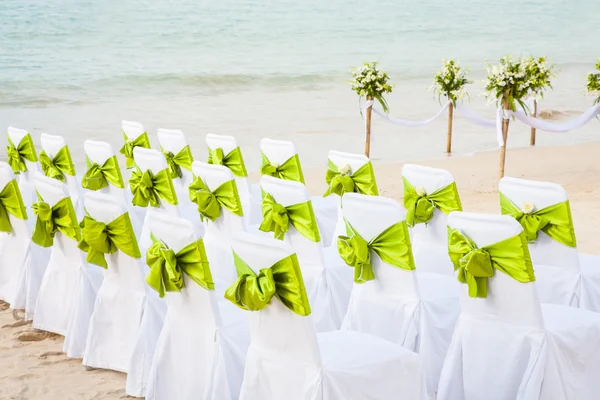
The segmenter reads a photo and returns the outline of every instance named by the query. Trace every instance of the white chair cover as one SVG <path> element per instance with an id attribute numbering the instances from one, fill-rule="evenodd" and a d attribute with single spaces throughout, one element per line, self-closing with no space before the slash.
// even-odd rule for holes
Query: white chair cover
<path id="1" fill-rule="evenodd" d="M 33 180 L 36 171 L 40 170 L 38 166 L 38 162 L 32 162 L 25 160 L 27 168 L 27 172 L 21 172 L 18 177 L 18 182 L 25 205 L 29 208 L 31 204 L 37 200 Z M 16 147 L 29 132 L 26 130 L 12 127 L 8 127 L 8 136 Z"/>
<path id="2" fill-rule="evenodd" d="M 145 304 L 146 290 L 144 278 L 141 273 L 141 267 L 142 259 L 136 259 L 118 250 L 114 253 L 104 255 L 108 268 L 104 271 L 101 266 L 90 265 L 103 273 L 104 279 L 98 291 L 90 321 L 83 359 L 83 364 L 95 368 L 110 369 L 127 373 L 140 326 Z M 93 219 L 108 224 L 128 211 L 120 201 L 108 194 L 90 191 L 85 195 L 84 202 L 86 211 Z"/>
<path id="3" fill-rule="evenodd" d="M 72 176 L 65 173 L 65 182 L 68 188 L 68 193 L 79 218 L 83 218 L 83 212 L 82 205 L 80 201 L 81 181 L 81 175 Z M 63 137 L 56 135 L 51 135 L 43 132 L 40 137 L 40 142 L 42 148 L 50 158 L 53 158 L 57 152 L 67 145 Z"/>
<path id="4" fill-rule="evenodd" d="M 248 223 L 253 225 L 259 222 L 261 218 L 260 205 L 261 200 L 260 193 L 257 186 L 251 186 L 248 177 L 235 177 L 236 182 L 242 203 L 242 205 Z M 226 155 L 237 147 L 238 147 L 236 140 L 233 136 L 224 135 L 220 135 L 209 133 L 206 137 L 206 143 L 209 149 L 222 148 L 224 155 Z"/>
<path id="5" fill-rule="evenodd" d="M 312 309 L 312 316 L 317 332 L 324 332 L 339 329 L 342 319 L 346 312 L 350 295 L 348 282 L 353 280 L 353 271 L 339 258 L 325 261 L 323 242 L 313 242 L 302 235 L 290 224 L 289 231 L 285 236 L 285 240 L 290 244 L 298 256 Z M 263 191 L 273 196 L 274 200 L 286 207 L 292 205 L 312 201 L 306 188 L 302 183 L 278 179 L 270 176 L 262 176 L 260 183 Z M 269 237 L 274 234 L 268 233 Z"/>
<path id="6" fill-rule="evenodd" d="M 59 232 L 55 236 L 49 259 L 40 285 L 34 313 L 33 324 L 34 328 L 56 333 L 66 336 L 71 318 L 74 314 L 75 305 L 79 299 L 82 270 L 84 266 L 83 253 L 77 248 L 78 243 Z M 63 198 L 68 196 L 68 190 L 66 185 L 58 180 L 46 177 L 38 172 L 34 179 L 36 189 L 44 201 L 52 206 Z"/>
<path id="7" fill-rule="evenodd" d="M 581 268 L 577 248 L 570 247 L 556 241 L 540 230 L 537 242 L 528 244 L 536 273 L 538 293 L 542 302 L 566 305 L 585 308 L 595 311 L 600 311 L 600 273 L 598 266 L 587 264 L 585 270 Z M 568 195 L 561 185 L 547 182 L 539 182 L 507 177 L 500 181 L 499 190 L 520 209 L 526 203 L 531 203 L 539 210 L 568 200 Z"/>
<path id="8" fill-rule="evenodd" d="M 338 331 L 316 334 L 310 316 L 304 317 L 295 314 L 286 308 L 275 296 L 269 305 L 261 311 L 250 313 L 251 344 L 248 353 L 240 400 L 267 399 L 308 400 L 330 400 L 367 398 L 372 399 L 426 399 L 426 391 L 419 356 L 385 340 L 357 332 Z M 276 262 L 292 254 L 293 250 L 284 242 L 272 239 L 266 239 L 246 233 L 236 233 L 232 249 L 255 271 L 270 267 Z"/>
<path id="9" fill-rule="evenodd" d="M 442 372 L 437 400 L 477 400 L 596 399 L 600 386 L 600 382 L 597 378 L 600 371 L 600 347 L 597 342 L 600 331 L 600 314 L 574 308 L 548 304 L 540 305 L 535 283 L 521 283 L 501 272 L 496 272 L 494 277 L 488 279 L 488 298 L 469 298 L 467 285 L 462 285 L 460 290 L 461 312 Z M 464 233 L 480 248 L 517 235 L 523 230 L 520 224 L 509 216 L 475 214 L 451 212 L 448 219 L 449 226 Z"/>
<path id="10" fill-rule="evenodd" d="M 144 127 L 141 123 L 133 121 L 129 121 L 123 120 L 122 123 L 122 130 L 127 140 L 133 140 L 142 134 L 146 132 Z"/>
<path id="11" fill-rule="evenodd" d="M 214 291 L 204 289 L 184 274 L 185 287 L 179 292 L 168 292 L 165 296 L 167 307 L 164 327 L 159 337 L 153 362 L 150 371 L 146 396 L 146 400 L 179 399 L 237 399 L 242 381 L 245 357 L 249 340 L 249 334 L 245 318 L 241 311 L 228 302 L 218 300 Z M 176 252 L 198 239 L 191 223 L 183 219 L 175 219 L 162 214 L 154 214 L 150 220 L 151 230 L 154 236 Z"/>
<path id="12" fill-rule="evenodd" d="M 427 380 L 428 393 L 432 396 L 437 390 L 439 376 L 460 310 L 458 298 L 458 284 L 454 277 L 430 273 L 417 274 L 415 270 L 405 270 L 384 262 L 375 254 L 371 252 L 371 260 L 375 276 L 373 281 L 354 285 L 347 314 L 342 325 L 342 329 L 354 330 L 374 335 L 390 341 L 420 354 Z M 349 193 L 342 196 L 342 207 L 345 218 L 357 233 L 366 240 L 370 241 L 392 225 L 405 220 L 404 208 L 394 200 L 382 197 Z"/>
<path id="13" fill-rule="evenodd" d="M 434 211 L 432 219 L 427 223 L 418 224 L 411 228 L 411 237 L 415 261 L 419 272 L 432 272 L 452 276 L 454 269 L 452 263 L 448 256 L 447 221 L 448 216 L 443 212 L 436 208 Z M 405 164 L 402 169 L 402 175 L 407 180 L 416 188 L 423 187 L 427 193 L 432 193 L 451 184 L 455 181 L 452 175 L 446 170 L 411 164 Z"/>
<path id="14" fill-rule="evenodd" d="M 312 202 L 319 226 L 323 243 L 329 246 L 332 240 L 337 222 L 337 215 L 338 203 L 334 197 L 323 197 L 322 195 L 310 197 Z M 263 138 L 260 143 L 260 147 L 263 154 L 273 163 L 281 164 L 297 154 L 294 144 L 290 141 L 285 141 Z"/>

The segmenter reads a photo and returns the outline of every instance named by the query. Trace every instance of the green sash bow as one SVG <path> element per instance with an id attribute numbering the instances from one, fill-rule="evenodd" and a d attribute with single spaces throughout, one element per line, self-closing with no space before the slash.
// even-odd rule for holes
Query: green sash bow
<path id="1" fill-rule="evenodd" d="M 91 190 L 98 190 L 108 186 L 109 182 L 119 188 L 124 188 L 123 178 L 119 167 L 117 157 L 113 156 L 106 160 L 101 167 L 98 163 L 94 163 L 87 159 L 88 169 L 82 180 L 82 187 Z"/>
<path id="2" fill-rule="evenodd" d="M 150 267 L 150 271 L 146 278 L 146 282 L 155 290 L 158 292 L 160 297 L 164 297 L 165 292 L 180 292 L 185 286 L 183 275 L 184 273 L 191 279 L 202 287 L 208 290 L 214 290 L 214 285 L 203 241 L 201 239 L 188 245 L 176 253 L 162 242 L 152 236 L 153 245 L 148 250 L 146 256 L 146 263 Z"/>
<path id="3" fill-rule="evenodd" d="M 36 222 L 33 233 L 32 241 L 42 247 L 49 247 L 53 245 L 56 233 L 60 232 L 66 236 L 78 242 L 81 240 L 81 234 L 74 208 L 70 197 L 65 197 L 59 201 L 51 208 L 48 203 L 41 200 L 32 204 L 32 208 L 36 217 Z"/>
<path id="4" fill-rule="evenodd" d="M 27 220 L 27 214 L 26 210 L 17 181 L 14 179 L 7 183 L 0 193 L 0 232 L 12 233 L 12 228 L 10 222 L 9 214 L 10 214 L 21 220 Z"/>
<path id="5" fill-rule="evenodd" d="M 263 220 L 259 228 L 263 232 L 274 232 L 275 239 L 283 240 L 285 235 L 289 230 L 290 223 L 305 237 L 314 242 L 318 242 L 321 240 L 317 221 L 310 201 L 285 207 L 275 201 L 271 194 L 267 194 L 263 197 L 262 208 Z"/>
<path id="6" fill-rule="evenodd" d="M 191 171 L 192 168 L 193 158 L 190 147 L 189 145 L 185 145 L 177 154 L 161 149 L 166 158 L 169 168 L 170 173 L 172 178 L 182 178 L 182 173 L 181 168 Z"/>
<path id="7" fill-rule="evenodd" d="M 487 279 L 493 276 L 496 269 L 523 283 L 531 282 L 535 280 L 534 272 L 528 248 L 525 232 L 494 244 L 479 248 L 467 237 L 456 230 L 448 228 L 449 242 L 449 255 L 454 265 L 454 270 L 458 272 L 457 279 L 462 283 L 468 285 L 468 292 L 470 297 L 486 298 L 488 289 Z"/>
<path id="8" fill-rule="evenodd" d="M 8 163 L 16 174 L 27 171 L 27 166 L 25 161 L 35 162 L 39 161 L 31 135 L 29 133 L 23 137 L 16 147 L 9 136 L 8 140 L 7 153 L 8 159 Z"/>
<path id="9" fill-rule="evenodd" d="M 65 174 L 72 176 L 75 176 L 75 168 L 68 147 L 65 145 L 59 150 L 53 158 L 50 158 L 45 151 L 40 151 L 40 161 L 43 172 L 45 176 L 65 182 Z"/>
<path id="10" fill-rule="evenodd" d="M 368 242 L 363 238 L 346 222 L 348 234 L 348 236 L 339 236 L 337 243 L 338 252 L 347 265 L 353 267 L 355 271 L 354 280 L 357 283 L 363 283 L 375 279 L 372 265 L 371 252 L 377 254 L 384 262 L 405 270 L 415 270 L 415 265 L 406 220 L 392 225 Z"/>
<path id="11" fill-rule="evenodd" d="M 262 157 L 261 175 L 269 175 L 280 179 L 300 182 L 305 183 L 298 154 L 296 154 L 285 161 L 281 164 L 272 164 L 263 152 Z"/>
<path id="12" fill-rule="evenodd" d="M 248 176 L 247 172 L 242 155 L 241 150 L 238 146 L 225 156 L 221 147 L 213 150 L 209 148 L 209 156 L 207 162 L 208 164 L 223 165 L 229 168 L 232 172 L 234 176 L 239 177 L 246 177 Z"/>
<path id="13" fill-rule="evenodd" d="M 111 254 L 119 250 L 133 258 L 140 258 L 141 256 L 134 230 L 128 213 L 126 212 L 107 224 L 96 220 L 85 215 L 80 225 L 82 229 L 82 239 L 79 243 L 78 247 L 83 251 L 87 253 L 86 260 L 88 262 L 102 267 L 106 269 L 108 266 L 105 258 L 105 254 Z"/>
<path id="14" fill-rule="evenodd" d="M 296 253 L 276 262 L 272 267 L 260 269 L 258 276 L 234 251 L 233 256 L 238 278 L 225 292 L 225 298 L 243 310 L 256 311 L 262 310 L 271 303 L 271 299 L 275 296 L 291 311 L 301 316 L 308 316 L 311 312 L 310 306 Z"/>
<path id="15" fill-rule="evenodd" d="M 404 206 L 407 211 L 406 218 L 408 226 L 412 227 L 420 223 L 425 223 L 430 221 L 436 208 L 447 214 L 453 211 L 462 211 L 462 207 L 455 182 L 452 183 L 430 194 L 418 192 L 408 180 L 403 177 L 404 187 Z"/>
<path id="16" fill-rule="evenodd" d="M 146 131 L 133 140 L 128 140 L 128 136 L 124 133 L 124 138 L 125 142 L 123 146 L 120 150 L 120 153 L 126 157 L 126 168 L 129 169 L 134 168 L 135 164 L 133 156 L 133 149 L 136 147 L 151 148 L 150 142 Z"/>
<path id="17" fill-rule="evenodd" d="M 209 189 L 200 177 L 195 177 L 195 179 L 189 187 L 189 199 L 198 206 L 198 210 L 202 217 L 214 221 L 221 216 L 221 207 L 222 207 L 234 214 L 239 216 L 243 216 L 243 210 L 237 187 L 235 180 L 226 181 L 213 191 Z"/>
<path id="18" fill-rule="evenodd" d="M 174 205 L 178 204 L 177 196 L 168 169 L 161 170 L 155 175 L 149 170 L 142 172 L 137 168 L 132 171 L 129 183 L 131 191 L 133 195 L 132 203 L 137 206 L 146 207 L 149 205 L 153 207 L 160 207 L 160 198 L 168 203 Z"/>
<path id="19" fill-rule="evenodd" d="M 329 186 L 324 195 L 326 197 L 333 193 L 341 196 L 345 193 L 352 193 L 352 192 L 369 195 L 378 195 L 378 190 L 375 179 L 374 171 L 371 162 L 369 161 L 354 172 L 350 174 L 351 171 L 341 172 L 335 164 L 329 160 L 329 168 L 326 174 L 326 181 Z"/>
<path id="20" fill-rule="evenodd" d="M 530 213 L 526 213 L 519 208 L 508 198 L 500 192 L 500 201 L 502 213 L 509 215 L 516 219 L 522 226 L 529 242 L 535 242 L 538 238 L 538 233 L 540 230 L 556 241 L 570 247 L 577 247 L 576 239 L 569 201 L 562 202 L 545 208 L 540 210 L 534 210 Z"/>

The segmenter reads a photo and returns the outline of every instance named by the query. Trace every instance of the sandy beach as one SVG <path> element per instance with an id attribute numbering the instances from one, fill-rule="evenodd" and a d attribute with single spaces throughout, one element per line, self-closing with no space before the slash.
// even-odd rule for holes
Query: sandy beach
<path id="1" fill-rule="evenodd" d="M 61 351 L 63 341 L 62 337 L 33 330 L 31 324 L 15 323 L 10 310 L 0 308 L 0 380 L 0 399 L 62 400 L 75 399 L 114 399 L 125 398 L 125 374 L 108 371 L 86 371 L 79 360 L 68 359 Z M 589 143 L 563 147 L 549 147 L 510 149 L 507 158 L 506 175 L 528 179 L 555 182 L 563 185 L 569 193 L 580 251 L 590 253 L 600 254 L 600 246 L 594 233 L 600 229 L 600 165 L 597 161 L 600 153 L 600 143 Z M 447 169 L 455 176 L 465 211 L 499 213 L 497 185 L 498 152 L 490 152 L 468 157 L 454 157 L 426 162 L 420 164 Z M 402 198 L 401 163 L 384 164 L 374 164 L 381 195 L 398 199 Z M 309 189 L 315 194 L 322 194 L 326 188 L 323 168 L 313 168 L 305 170 Z M 253 174 L 252 179 L 257 182 L 259 174 Z"/>

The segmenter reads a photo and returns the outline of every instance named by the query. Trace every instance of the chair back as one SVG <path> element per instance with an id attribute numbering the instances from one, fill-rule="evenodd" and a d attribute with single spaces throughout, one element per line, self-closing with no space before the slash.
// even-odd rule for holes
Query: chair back
<path id="1" fill-rule="evenodd" d="M 29 236 L 28 224 L 28 220 L 22 220 L 13 216 L 9 213 L 7 213 L 9 218 L 13 234 L 25 238 Z M 10 181 L 16 178 L 10 165 L 4 162 L 0 161 L 0 191 L 2 191 Z M 28 218 L 32 218 L 29 215 Z M 27 244 L 29 241 L 27 239 Z"/>
<path id="2" fill-rule="evenodd" d="M 158 129 L 157 134 L 161 148 L 166 152 L 170 152 L 176 155 L 188 144 L 185 134 L 180 130 L 162 129 Z M 187 189 L 193 180 L 193 176 L 192 172 L 184 168 L 181 168 L 182 178 L 174 178 L 173 182 L 180 198 L 185 196 L 187 198 Z"/>
<path id="3" fill-rule="evenodd" d="M 25 205 L 29 207 L 36 199 L 33 180 L 34 178 L 35 172 L 39 170 L 38 162 L 31 162 L 25 159 L 25 163 L 27 167 L 27 171 L 19 174 L 18 181 Z M 21 141 L 29 132 L 26 130 L 13 127 L 8 127 L 7 132 L 8 136 L 16 147 Z"/>
<path id="4" fill-rule="evenodd" d="M 102 166 L 107 160 L 115 155 L 111 145 L 107 142 L 103 141 L 87 140 L 84 143 L 84 150 L 87 157 L 92 163 L 96 163 Z M 125 189 L 119 188 L 110 183 L 107 187 L 98 190 L 99 192 L 112 195 L 115 199 L 119 199 L 127 205 Z"/>
<path id="5" fill-rule="evenodd" d="M 42 149 L 43 149 L 50 158 L 54 158 L 58 152 L 67 145 L 63 137 L 61 136 L 42 133 L 40 139 Z M 66 183 L 75 208 L 77 210 L 79 209 L 80 189 L 81 182 L 80 184 L 78 177 L 65 174 L 65 183 Z"/>
<path id="6" fill-rule="evenodd" d="M 535 282 L 521 283 L 502 272 L 495 270 L 494 276 L 488 279 L 488 293 L 486 298 L 471 298 L 468 294 L 468 288 L 466 284 L 461 284 L 460 294 L 461 312 L 475 317 L 491 315 L 510 322 L 542 329 L 544 327 L 540 302 L 536 289 Z M 461 232 L 469 238 L 480 248 L 497 243 L 521 233 L 523 229 L 517 221 L 507 215 L 493 215 L 456 212 L 451 212 L 448 218 L 448 226 Z"/>
<path id="7" fill-rule="evenodd" d="M 297 154 L 294 144 L 290 141 L 272 140 L 274 139 L 263 138 L 260 143 L 260 148 L 263 154 L 273 163 L 282 164 L 290 158 Z"/>
<path id="8" fill-rule="evenodd" d="M 122 120 L 122 128 L 123 132 L 127 138 L 127 140 L 131 140 L 135 139 L 139 136 L 145 132 L 145 130 L 142 124 L 138 122 L 132 121 L 128 121 Z"/>

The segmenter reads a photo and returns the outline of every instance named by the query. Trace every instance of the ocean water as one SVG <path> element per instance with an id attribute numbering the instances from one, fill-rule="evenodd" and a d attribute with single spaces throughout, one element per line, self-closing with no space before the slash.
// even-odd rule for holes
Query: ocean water
<path id="1" fill-rule="evenodd" d="M 293 140 L 305 165 L 324 165 L 328 149 L 362 152 L 364 128 L 356 95 L 349 89 L 350 69 L 365 61 L 378 60 L 396 85 L 389 101 L 393 116 L 420 121 L 434 114 L 440 105 L 427 89 L 443 58 L 455 58 L 468 67 L 474 83 L 469 88 L 471 107 L 490 119 L 495 111 L 481 96 L 486 61 L 492 63 L 505 54 L 547 56 L 559 69 L 554 92 L 548 93 L 540 108 L 553 111 L 555 120 L 572 118 L 592 104 L 584 94 L 585 76 L 600 55 L 598 9 L 594 0 L 507 0 L 500 2 L 485 0 L 381 0 L 377 2 L 350 0 L 304 1 L 276 0 L 175 0 L 171 1 L 133 0 L 1 0 L 0 5 L 0 132 L 8 125 L 29 129 L 35 136 L 41 132 L 65 135 L 78 163 L 83 162 L 82 143 L 87 138 L 107 140 L 118 150 L 122 140 L 119 123 L 123 119 L 142 121 L 155 143 L 153 134 L 158 127 L 182 129 L 188 136 L 195 154 L 201 158 L 205 153 L 204 137 L 207 132 L 235 134 L 251 167 L 259 164 L 258 141 L 263 137 Z M 445 116 L 425 128 L 404 128 L 391 125 L 374 116 L 372 157 L 381 161 L 414 160 L 444 156 L 446 128 Z M 495 148 L 495 132 L 457 117 L 454 126 L 454 153 L 467 154 Z M 600 122 L 595 121 L 580 130 L 564 134 L 537 133 L 540 146 L 566 144 L 600 139 Z M 528 129 L 515 123 L 510 132 L 509 146 L 525 146 L 528 142 Z"/>

